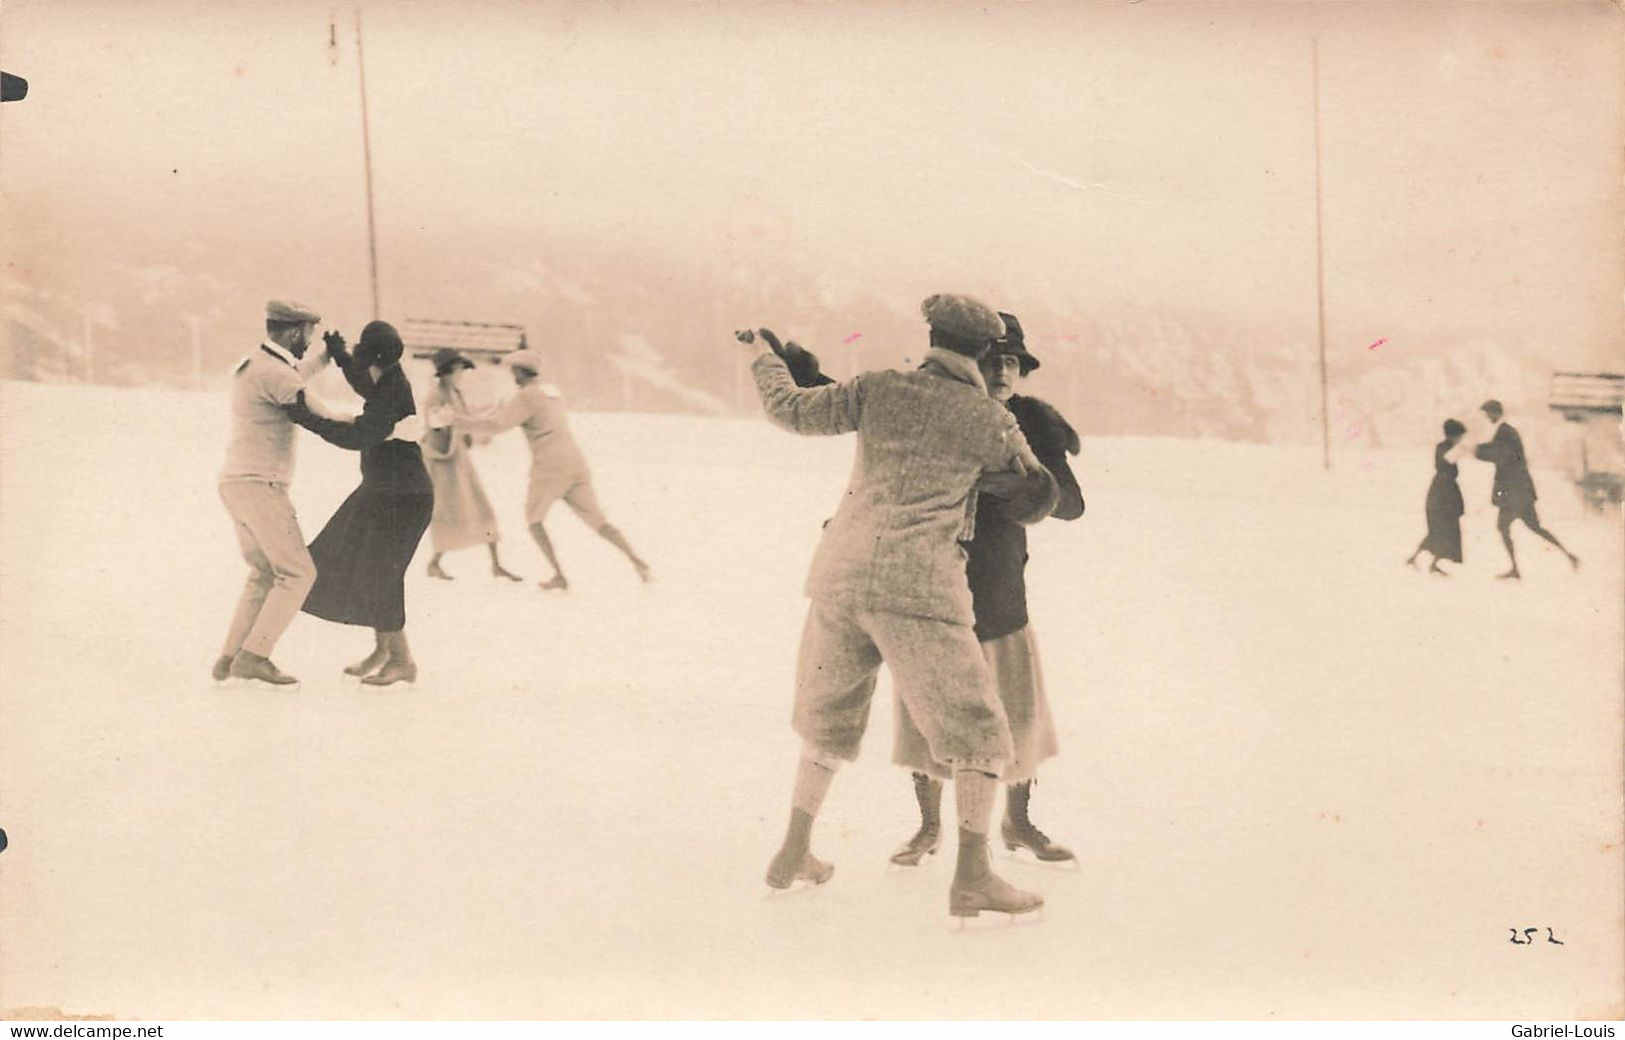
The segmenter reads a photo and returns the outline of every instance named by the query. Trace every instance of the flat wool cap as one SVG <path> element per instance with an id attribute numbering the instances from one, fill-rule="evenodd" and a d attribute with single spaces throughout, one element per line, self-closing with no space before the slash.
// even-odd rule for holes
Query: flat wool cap
<path id="1" fill-rule="evenodd" d="M 270 300 L 266 306 L 266 321 L 290 324 L 313 323 L 321 322 L 320 314 L 294 300 Z"/>
<path id="2" fill-rule="evenodd" d="M 972 342 L 988 342 L 1003 337 L 1006 332 L 1004 323 L 994 310 L 980 301 L 968 296 L 956 294 L 934 294 L 921 303 L 921 311 L 931 329 L 945 335 Z"/>

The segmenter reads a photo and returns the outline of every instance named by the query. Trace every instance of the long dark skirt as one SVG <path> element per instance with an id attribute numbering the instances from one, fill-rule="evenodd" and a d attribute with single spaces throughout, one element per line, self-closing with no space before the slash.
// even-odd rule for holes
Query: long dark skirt
<path id="1" fill-rule="evenodd" d="M 360 625 L 391 633 L 405 628 L 404 575 L 429 524 L 433 509 L 434 494 L 415 491 L 404 494 L 365 479 L 338 509 L 309 547 L 317 569 L 317 579 L 302 607 L 304 612 L 338 623 Z"/>
<path id="2" fill-rule="evenodd" d="M 1463 557 L 1460 518 L 1464 512 L 1464 504 L 1460 488 L 1456 481 L 1442 474 L 1437 474 L 1431 484 L 1426 499 L 1427 537 L 1421 547 L 1439 559 L 1462 563 Z"/>

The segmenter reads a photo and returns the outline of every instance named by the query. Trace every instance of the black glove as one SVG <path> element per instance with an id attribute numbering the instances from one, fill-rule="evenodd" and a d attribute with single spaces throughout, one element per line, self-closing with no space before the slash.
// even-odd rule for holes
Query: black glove
<path id="1" fill-rule="evenodd" d="M 314 412 L 308 407 L 304 390 L 300 390 L 297 394 L 295 401 L 282 406 L 285 413 L 295 424 L 308 427 L 311 420 L 317 418 Z"/>
<path id="2" fill-rule="evenodd" d="M 792 341 L 784 343 L 778 352 L 798 387 L 810 387 L 834 383 L 833 379 L 821 373 L 819 361 L 814 354 Z"/>
<path id="3" fill-rule="evenodd" d="M 759 334 L 777 356 L 783 360 L 797 386 L 806 388 L 835 382 L 828 377 L 821 374 L 818 360 L 815 355 L 793 342 L 781 342 L 770 329 L 761 328 Z"/>
<path id="4" fill-rule="evenodd" d="M 331 330 L 323 334 L 323 341 L 328 358 L 336 362 L 341 362 L 348 359 L 348 354 L 346 348 L 346 342 L 342 334 L 335 330 Z"/>

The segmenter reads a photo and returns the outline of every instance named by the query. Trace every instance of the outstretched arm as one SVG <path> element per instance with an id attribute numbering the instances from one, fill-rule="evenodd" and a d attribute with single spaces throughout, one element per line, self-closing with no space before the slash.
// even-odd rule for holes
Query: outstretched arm
<path id="1" fill-rule="evenodd" d="M 533 407 L 523 394 L 517 393 L 510 397 L 490 416 L 478 416 L 465 412 L 454 412 L 454 423 L 459 431 L 475 436 L 488 437 L 513 429 L 530 417 Z"/>
<path id="2" fill-rule="evenodd" d="M 378 444 L 389 438 L 395 426 L 395 420 L 385 416 L 382 412 L 369 407 L 352 423 L 322 417 L 311 410 L 305 401 L 305 394 L 301 392 L 296 403 L 283 407 L 292 421 L 332 444 L 343 449 L 360 451 Z"/>
<path id="3" fill-rule="evenodd" d="M 739 341 L 755 348 L 752 369 L 759 395 L 768 418 L 782 428 L 805 435 L 837 435 L 857 430 L 862 406 L 862 376 L 845 383 L 829 382 L 808 387 L 798 387 L 784 359 L 770 347 L 776 340 L 768 330 L 762 330 L 761 338 L 749 330 L 737 334 Z"/>

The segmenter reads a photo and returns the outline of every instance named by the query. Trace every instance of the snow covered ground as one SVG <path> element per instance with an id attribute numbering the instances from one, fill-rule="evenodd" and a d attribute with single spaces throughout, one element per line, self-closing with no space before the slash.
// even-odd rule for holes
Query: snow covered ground
<path id="1" fill-rule="evenodd" d="M 1001 870 L 1049 899 L 1042 919 L 953 932 L 944 913 L 951 861 L 888 874 L 886 856 L 915 823 L 909 780 L 888 762 L 892 707 L 883 684 L 862 759 L 837 777 L 814 841 L 838 872 L 822 889 L 770 897 L 760 877 L 783 829 L 797 745 L 787 723 L 805 563 L 846 476 L 850 440 L 799 440 L 759 422 L 583 414 L 575 422 L 609 513 L 654 565 L 659 582 L 644 589 L 621 558 L 562 510 L 551 527 L 575 588 L 562 596 L 489 580 L 479 549 L 448 556 L 451 585 L 410 573 L 408 630 L 424 673 L 413 691 L 362 689 L 338 674 L 371 643 L 367 633 L 300 617 L 276 657 L 305 683 L 296 694 L 214 688 L 206 677 L 245 572 L 214 486 L 224 427 L 224 395 L 0 384 L 0 818 L 12 845 L 0 858 L 0 1006 L 143 1018 L 558 1017 L 1588 1017 L 1622 1013 L 1621 685 L 1622 555 L 1619 516 L 1584 516 L 1561 477 L 1537 472 L 1543 517 L 1586 561 L 1580 573 L 1520 528 L 1526 581 L 1502 584 L 1485 465 L 1465 464 L 1467 568 L 1445 581 L 1400 566 L 1419 538 L 1431 451 L 1350 454 L 1326 477 L 1314 451 L 1192 441 L 1091 440 L 1077 464 L 1090 508 L 1083 520 L 1033 530 L 1032 606 L 1063 744 L 1034 793 L 1035 821 L 1081 854 L 1077 872 L 995 857 Z M 532 580 L 542 565 L 521 526 L 525 445 L 510 434 L 476 456 L 504 524 L 504 560 Z M 354 485 L 356 459 L 302 435 L 295 497 L 308 538 Z"/>

